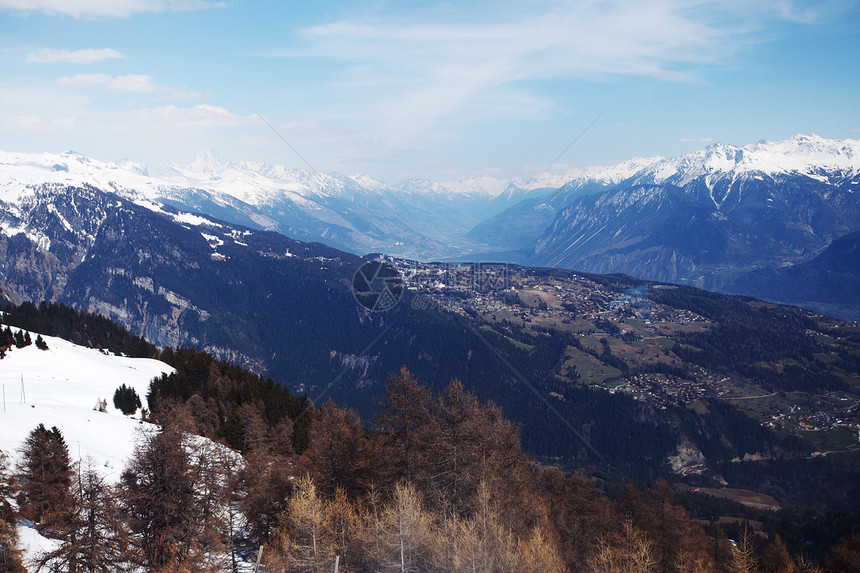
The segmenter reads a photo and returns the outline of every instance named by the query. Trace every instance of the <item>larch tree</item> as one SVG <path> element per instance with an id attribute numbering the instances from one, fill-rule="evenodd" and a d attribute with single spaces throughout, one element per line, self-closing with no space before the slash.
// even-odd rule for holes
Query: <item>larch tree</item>
<path id="1" fill-rule="evenodd" d="M 621 523 L 619 529 L 613 532 L 612 536 L 599 538 L 592 555 L 588 561 L 590 571 L 594 573 L 651 573 L 657 571 L 657 561 L 653 553 L 653 547 L 651 542 L 644 533 L 636 528 L 631 519 L 625 518 Z"/>
<path id="2" fill-rule="evenodd" d="M 182 432 L 167 425 L 159 431 L 142 435 L 129 465 L 123 473 L 121 478 L 122 498 L 132 536 L 132 543 L 140 565 L 152 570 L 160 570 L 170 565 L 188 563 L 192 558 L 192 545 L 195 535 L 195 494 L 191 463 L 184 442 Z"/>
<path id="3" fill-rule="evenodd" d="M 268 446 L 270 437 L 268 431 L 268 427 L 260 412 L 259 408 L 247 403 L 241 406 L 239 410 L 239 414 L 241 421 L 243 447 L 243 451 L 247 452 L 267 448 Z"/>
<path id="4" fill-rule="evenodd" d="M 333 538 L 329 512 L 326 501 L 320 496 L 315 484 L 310 476 L 306 475 L 296 483 L 295 491 L 289 500 L 287 509 L 282 515 L 280 524 L 273 537 L 271 544 L 273 551 L 267 561 L 269 568 L 306 573 L 319 573 L 332 570 L 335 558 L 335 542 Z"/>
<path id="5" fill-rule="evenodd" d="M 42 528 L 63 529 L 62 516 L 66 514 L 71 502 L 72 468 L 67 445 L 59 429 L 53 426 L 49 431 L 43 424 L 39 424 L 28 436 L 22 447 L 19 473 L 23 497 L 22 514 L 30 520 L 40 524 Z"/>
<path id="6" fill-rule="evenodd" d="M 14 478 L 10 473 L 7 455 L 0 450 L 0 573 L 26 573 L 21 561 L 21 556 L 18 546 L 18 538 L 16 528 L 16 513 L 11 501 L 14 494 Z"/>
<path id="7" fill-rule="evenodd" d="M 384 520 L 386 526 L 388 551 L 383 563 L 385 570 L 406 573 L 428 570 L 434 553 L 433 543 L 434 537 L 432 518 L 424 508 L 420 496 L 415 487 L 407 483 L 402 483 L 395 486 L 392 498 L 386 509 Z"/>
<path id="8" fill-rule="evenodd" d="M 730 571 L 733 573 L 756 573 L 759 571 L 755 543 L 754 533 L 746 524 L 737 545 L 733 547 Z"/>
<path id="9" fill-rule="evenodd" d="M 353 410 L 339 408 L 331 400 L 315 411 L 310 430 L 310 445 L 300 458 L 300 471 L 310 473 L 320 493 L 328 498 L 332 498 L 338 486 L 342 488 L 351 499 L 365 495 L 372 480 L 375 463 L 375 453 L 374 448 L 363 427 L 361 420 Z"/>
<path id="10" fill-rule="evenodd" d="M 385 400 L 379 404 L 379 413 L 375 420 L 375 431 L 380 436 L 382 453 L 382 480 L 386 485 L 393 486 L 403 480 L 420 485 L 426 473 L 422 470 L 427 461 L 427 431 L 430 425 L 431 409 L 431 391 L 419 383 L 404 365 L 397 375 L 392 375 L 387 383 Z"/>
<path id="11" fill-rule="evenodd" d="M 855 534 L 849 536 L 843 537 L 828 553 L 825 558 L 825 571 L 834 573 L 844 571 L 860 571 L 860 534 Z"/>
<path id="12" fill-rule="evenodd" d="M 230 457 L 240 455 L 233 452 L 227 452 L 225 448 L 210 441 L 194 440 L 188 447 L 191 458 L 191 470 L 195 493 L 194 514 L 196 529 L 195 550 L 201 556 L 202 566 L 215 570 L 224 572 L 231 565 L 232 531 L 230 524 L 233 498 L 230 486 L 235 484 L 235 479 L 231 479 L 234 468 Z"/>
<path id="13" fill-rule="evenodd" d="M 80 572 L 95 573 L 121 572 L 128 569 L 127 535 L 122 514 L 115 498 L 115 493 L 94 468 L 92 460 L 87 460 L 73 481 L 72 502 L 66 509 L 67 513 L 64 517 L 65 530 L 58 546 L 54 549 L 38 556 L 38 570 L 74 573 Z"/>

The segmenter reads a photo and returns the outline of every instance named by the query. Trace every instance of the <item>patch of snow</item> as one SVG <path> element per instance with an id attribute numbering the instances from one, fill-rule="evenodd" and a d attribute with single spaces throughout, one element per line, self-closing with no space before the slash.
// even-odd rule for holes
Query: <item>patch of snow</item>
<path id="1" fill-rule="evenodd" d="M 13 347 L 0 362 L 0 386 L 5 397 L 4 408 L 0 410 L 0 449 L 8 454 L 13 461 L 17 460 L 19 449 L 30 432 L 41 422 L 48 428 L 55 426 L 62 431 L 73 461 L 91 456 L 102 474 L 111 482 L 117 481 L 135 442 L 138 428 L 146 423 L 124 415 L 113 406 L 113 393 L 123 383 L 136 390 L 145 408 L 150 380 L 164 373 L 171 373 L 174 369 L 161 361 L 111 355 L 103 351 L 83 347 L 59 338 L 41 335 L 49 347 L 46 351 L 36 349 L 35 344 L 19 349 Z M 107 412 L 100 412 L 94 408 L 100 400 L 107 400 Z M 37 333 L 31 332 L 31 337 L 35 340 Z"/>
<path id="2" fill-rule="evenodd" d="M 181 224 L 188 224 L 194 226 L 201 226 L 201 225 L 221 228 L 223 225 L 211 221 L 204 217 L 190 213 L 183 212 L 181 213 L 171 215 L 175 221 Z"/>
<path id="3" fill-rule="evenodd" d="M 217 236 L 204 233 L 201 232 L 201 234 L 206 241 L 213 247 L 213 249 L 218 247 L 224 245 L 224 241 Z"/>

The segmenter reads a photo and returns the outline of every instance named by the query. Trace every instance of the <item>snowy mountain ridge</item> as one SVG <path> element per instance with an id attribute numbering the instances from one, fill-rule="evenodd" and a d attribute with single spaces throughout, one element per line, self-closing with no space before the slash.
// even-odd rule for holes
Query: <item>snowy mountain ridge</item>
<path id="1" fill-rule="evenodd" d="M 594 181 L 606 183 L 619 183 L 634 176 L 640 179 L 649 178 L 658 184 L 669 181 L 681 185 L 697 177 L 712 174 L 761 172 L 767 174 L 796 173 L 822 177 L 824 173 L 855 174 L 860 172 L 860 139 L 828 139 L 815 135 L 797 134 L 787 140 L 763 141 L 742 146 L 717 143 L 691 153 L 672 158 L 635 158 L 612 165 L 572 170 L 563 175 L 542 174 L 539 178 L 523 181 L 502 179 L 489 175 L 472 176 L 449 180 L 408 179 L 392 186 L 367 175 L 346 176 L 341 174 L 295 169 L 253 161 L 226 162 L 218 159 L 210 152 L 201 153 L 190 163 L 169 165 L 170 176 L 152 177 L 145 168 L 131 162 L 122 165 L 96 160 L 75 152 L 30 154 L 0 151 L 0 199 L 9 202 L 25 188 L 45 183 L 88 184 L 105 190 L 134 191 L 150 198 L 174 195 L 179 189 L 201 189 L 232 197 L 253 205 L 269 202 L 284 194 L 294 199 L 326 196 L 342 197 L 352 200 L 358 195 L 405 193 L 495 197 L 505 192 L 511 184 L 518 188 L 528 190 L 541 187 L 558 187 L 573 181 Z"/>
<path id="2" fill-rule="evenodd" d="M 736 175 L 760 173 L 772 176 L 786 174 L 806 175 L 826 181 L 833 177 L 845 177 L 860 173 L 860 140 L 850 139 L 826 139 L 816 135 L 797 134 L 789 139 L 771 142 L 765 141 L 739 146 L 716 143 L 697 151 L 674 158 L 658 160 L 637 174 L 637 178 L 651 177 L 654 183 L 670 182 L 682 186 L 699 177 L 711 175 L 717 176 L 731 174 Z"/>
<path id="3" fill-rule="evenodd" d="M 675 158 L 635 158 L 612 165 L 567 171 L 564 175 L 547 172 L 526 181 L 501 179 L 489 174 L 446 180 L 407 179 L 393 186 L 367 175 L 349 177 L 340 174 L 298 169 L 252 161 L 229 162 L 218 159 L 210 152 L 201 153 L 187 165 L 172 164 L 165 175 L 154 176 L 143 166 L 128 161 L 120 165 L 89 158 L 76 152 L 29 154 L 0 151 L 0 202 L 12 213 L 39 190 L 90 187 L 114 193 L 158 212 L 164 205 L 257 229 L 271 230 L 302 241 L 322 243 L 357 254 L 380 252 L 417 259 L 456 258 L 483 251 L 496 240 L 485 236 L 487 232 L 504 240 L 510 235 L 505 213 L 535 212 L 518 233 L 517 245 L 505 245 L 506 251 L 538 236 L 556 214 L 569 205 L 577 196 L 623 185 L 669 185 L 681 187 L 721 209 L 734 207 L 741 192 L 733 182 L 798 175 L 833 184 L 860 173 L 860 140 L 834 140 L 800 133 L 787 140 L 736 146 L 718 143 Z M 7 232 L 24 232 L 13 222 Z"/>

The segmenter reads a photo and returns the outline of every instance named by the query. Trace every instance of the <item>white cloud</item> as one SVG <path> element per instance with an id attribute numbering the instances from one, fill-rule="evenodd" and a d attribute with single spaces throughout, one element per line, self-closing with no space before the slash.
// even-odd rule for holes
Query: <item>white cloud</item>
<path id="1" fill-rule="evenodd" d="M 711 137 L 706 137 L 704 138 L 681 138 L 679 141 L 683 143 L 695 142 L 696 143 L 712 143 L 715 139 Z"/>
<path id="2" fill-rule="evenodd" d="M 125 59 L 125 55 L 118 51 L 110 48 L 98 49 L 84 49 L 71 51 L 66 49 L 50 49 L 46 48 L 29 54 L 26 59 L 26 63 L 62 63 L 89 64 L 103 61 L 111 59 Z"/>
<path id="3" fill-rule="evenodd" d="M 127 17 L 135 13 L 179 11 L 192 10 L 224 6 L 225 2 L 216 2 L 204 0 L 0 0 L 0 10 L 19 12 L 41 12 L 45 14 L 71 16 L 77 18 L 84 18 Z"/>
<path id="4" fill-rule="evenodd" d="M 16 115 L 14 116 L 9 116 L 5 117 L 0 120 L 0 125 L 7 128 L 22 129 L 30 129 L 37 128 L 43 125 L 44 121 L 41 117 L 26 115 Z"/>
<path id="5" fill-rule="evenodd" d="M 144 125 L 175 128 L 187 128 L 192 127 L 201 129 L 236 127 L 263 122 L 254 114 L 242 116 L 234 113 L 221 106 L 202 104 L 189 107 L 170 105 L 137 109 L 114 114 L 114 119 L 123 124 Z"/>
<path id="6" fill-rule="evenodd" d="M 143 93 L 156 94 L 168 99 L 180 100 L 195 99 L 200 99 L 204 94 L 182 88 L 174 88 L 156 83 L 152 77 L 147 75 L 133 74 L 118 76 L 112 76 L 105 74 L 77 74 L 73 76 L 62 77 L 56 80 L 58 84 L 77 87 L 100 86 L 109 90 L 128 93 Z"/>
<path id="7" fill-rule="evenodd" d="M 611 0 L 600 1 L 538 0 L 527 3 L 500 6 L 492 11 L 483 6 L 474 15 L 448 7 L 410 14 L 407 20 L 397 13 L 378 13 L 300 30 L 304 46 L 268 56 L 321 58 L 345 67 L 334 75 L 333 89 L 348 91 L 362 108 L 343 111 L 378 119 L 379 131 L 396 139 L 413 138 L 446 122 L 466 122 L 483 117 L 539 116 L 556 109 L 558 103 L 538 87 L 541 82 L 580 80 L 605 80 L 622 76 L 638 76 L 673 82 L 698 81 L 707 68 L 731 63 L 751 43 L 762 41 L 760 31 L 780 21 L 801 19 L 793 1 L 783 0 L 752 3 L 742 0 Z M 802 18 L 809 22 L 815 14 L 803 10 Z"/>

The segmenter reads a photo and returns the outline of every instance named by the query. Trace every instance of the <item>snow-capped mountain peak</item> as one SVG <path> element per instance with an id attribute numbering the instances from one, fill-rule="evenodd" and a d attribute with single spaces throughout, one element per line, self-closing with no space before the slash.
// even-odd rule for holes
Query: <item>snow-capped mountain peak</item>
<path id="1" fill-rule="evenodd" d="M 698 177 L 713 174 L 730 174 L 737 175 L 755 172 L 772 176 L 780 174 L 799 174 L 819 177 L 826 173 L 840 177 L 860 172 L 860 140 L 847 139 L 837 140 L 823 138 L 814 134 L 797 134 L 788 139 L 776 141 L 762 141 L 742 146 L 717 143 L 685 155 L 656 162 L 653 166 L 644 170 L 640 175 L 648 175 L 657 183 L 670 182 L 681 186 Z"/>

